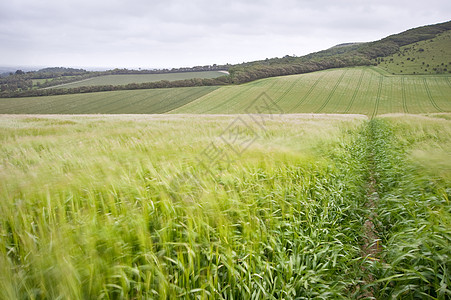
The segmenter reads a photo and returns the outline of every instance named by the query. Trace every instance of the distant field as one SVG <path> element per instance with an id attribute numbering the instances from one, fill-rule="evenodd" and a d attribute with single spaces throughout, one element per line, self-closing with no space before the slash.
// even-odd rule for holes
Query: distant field
<path id="1" fill-rule="evenodd" d="M 80 81 L 67 84 L 61 85 L 61 87 L 68 88 L 72 88 L 84 86 L 113 85 L 124 85 L 134 83 L 138 83 L 155 82 L 164 80 L 171 81 L 190 79 L 197 78 L 203 78 L 207 79 L 219 77 L 226 75 L 222 72 L 216 71 L 204 71 L 202 72 L 187 72 L 179 73 L 157 74 L 141 74 L 119 75 L 111 75 L 96 77 L 85 80 Z"/>
<path id="2" fill-rule="evenodd" d="M 379 67 L 393 74 L 451 74 L 451 31 L 447 31 L 432 39 L 423 41 L 401 47 L 399 53 L 379 59 Z"/>
<path id="3" fill-rule="evenodd" d="M 235 86 L 180 88 L 145 90 L 121 91 L 28 98 L 0 99 L 0 113 L 29 114 L 38 113 L 42 114 L 63 113 L 73 114 L 106 113 L 167 113 L 228 114 L 255 112 L 268 112 L 259 107 L 253 106 L 254 101 L 262 95 L 268 103 L 275 103 L 280 112 L 287 113 L 357 113 L 372 116 L 389 113 L 430 113 L 451 112 L 451 76 L 392 75 L 379 68 L 373 67 L 359 67 L 353 68 L 335 69 L 306 74 L 269 78 Z"/>
<path id="4" fill-rule="evenodd" d="M 264 93 L 285 113 L 359 113 L 369 115 L 374 115 L 399 112 L 408 113 L 446 112 L 451 111 L 451 77 L 439 76 L 393 76 L 377 68 L 358 68 L 335 69 L 307 74 L 286 76 L 264 79 L 238 86 L 229 86 L 223 87 L 171 112 L 176 113 L 244 113 L 252 106 L 252 102 Z M 256 108 L 251 108 L 249 112 L 257 112 Z"/>

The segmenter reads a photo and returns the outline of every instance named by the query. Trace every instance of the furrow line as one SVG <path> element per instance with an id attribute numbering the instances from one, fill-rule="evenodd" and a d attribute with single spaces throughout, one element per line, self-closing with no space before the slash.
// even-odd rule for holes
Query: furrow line
<path id="1" fill-rule="evenodd" d="M 192 100 L 182 105 L 178 105 L 177 107 L 173 108 L 170 107 L 175 104 L 171 102 L 163 106 L 159 109 L 159 112 L 154 112 L 156 113 L 163 114 L 161 113 L 166 113 L 184 105 L 192 102 L 198 99 L 203 96 L 204 91 L 203 89 L 199 89 L 199 90 L 193 93 L 185 93 L 183 94 L 188 94 L 182 98 L 181 97 L 177 103 L 178 103 L 182 102 L 191 97 L 195 97 Z M 162 104 L 164 101 L 165 100 L 160 100 L 158 103 L 158 105 Z"/>
<path id="2" fill-rule="evenodd" d="M 326 74 L 327 73 L 324 73 L 316 80 L 307 92 L 301 99 L 301 100 L 289 111 L 294 112 L 293 110 L 297 109 L 310 95 L 314 89 L 323 78 Z"/>
<path id="3" fill-rule="evenodd" d="M 320 113 L 327 105 L 329 103 L 335 92 L 342 80 L 345 75 L 348 71 L 349 70 L 345 70 L 341 75 L 331 91 L 325 101 L 322 105 L 316 112 L 316 113 Z"/>
<path id="4" fill-rule="evenodd" d="M 443 112 L 443 110 L 437 105 L 432 96 L 429 86 L 428 86 L 426 78 L 423 78 L 423 83 L 427 93 L 429 99 L 431 103 L 439 112 Z"/>
<path id="5" fill-rule="evenodd" d="M 405 84 L 405 77 L 402 77 L 401 80 L 401 87 L 402 97 L 403 107 L 404 113 L 410 113 L 408 112 L 407 103 L 406 89 Z"/>
<path id="6" fill-rule="evenodd" d="M 200 113 L 214 113 L 214 111 L 222 106 L 226 105 L 231 101 L 237 98 L 244 93 L 252 89 L 254 87 L 252 86 L 247 86 L 247 88 L 245 88 L 237 93 L 237 94 L 228 99 L 226 99 L 223 101 L 218 104 L 220 105 L 217 105 L 212 108 L 205 110 L 207 111 L 199 112 Z"/>
<path id="7" fill-rule="evenodd" d="M 290 91 L 291 93 L 291 91 L 294 87 L 295 86 L 299 83 L 298 82 L 296 79 L 283 93 L 275 102 L 277 105 Z"/>
<path id="8" fill-rule="evenodd" d="M 345 113 L 348 113 L 350 110 L 357 96 L 359 90 L 361 86 L 365 72 L 366 71 L 362 70 L 357 85 L 356 89 L 355 89 L 352 97 L 345 110 Z"/>
<path id="9" fill-rule="evenodd" d="M 379 107 L 379 104 L 381 96 L 382 86 L 383 80 L 383 76 L 380 76 L 378 87 L 378 89 L 376 99 L 375 105 L 371 118 L 373 118 L 377 115 Z"/>

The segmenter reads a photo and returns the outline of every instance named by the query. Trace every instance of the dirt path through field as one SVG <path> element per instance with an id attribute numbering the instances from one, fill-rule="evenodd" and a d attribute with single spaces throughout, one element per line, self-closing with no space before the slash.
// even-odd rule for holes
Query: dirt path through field
<path id="1" fill-rule="evenodd" d="M 364 279 L 364 285 L 370 285 L 375 279 L 372 274 L 372 272 L 368 269 L 368 265 L 375 261 L 380 260 L 379 255 L 382 249 L 378 233 L 375 226 L 375 221 L 377 217 L 377 206 L 380 198 L 379 196 L 375 171 L 374 150 L 371 150 L 368 158 L 369 172 L 367 191 L 367 195 L 366 210 L 368 214 L 363 229 L 364 231 L 363 244 L 361 248 L 362 257 L 365 261 L 365 265 L 362 265 L 362 269 L 366 275 Z M 367 289 L 362 295 L 363 298 L 374 298 L 374 295 L 371 289 Z M 374 141 L 370 141 L 371 144 Z M 372 148 L 375 145 L 371 145 Z"/>

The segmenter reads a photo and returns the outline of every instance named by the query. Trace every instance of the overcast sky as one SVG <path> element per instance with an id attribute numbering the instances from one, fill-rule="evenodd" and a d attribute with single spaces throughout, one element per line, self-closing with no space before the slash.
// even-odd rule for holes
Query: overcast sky
<path id="1" fill-rule="evenodd" d="M 328 48 L 336 44 L 347 42 L 363 42 L 381 39 L 385 36 L 419 26 L 444 22 L 451 19 L 451 1 L 447 0 L 376 0 L 284 0 L 253 1 L 213 0 L 53 0 L 2 0 L 0 4 L 0 66 L 44 66 L 132 68 L 173 67 L 241 62 L 287 55 L 302 55 Z"/>

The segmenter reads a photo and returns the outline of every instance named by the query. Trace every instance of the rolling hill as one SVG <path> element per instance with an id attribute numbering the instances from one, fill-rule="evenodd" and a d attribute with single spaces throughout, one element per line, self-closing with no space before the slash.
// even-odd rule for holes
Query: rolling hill
<path id="1" fill-rule="evenodd" d="M 447 76 L 394 76 L 374 67 L 356 67 L 330 70 L 300 75 L 292 75 L 260 80 L 238 86 L 232 86 L 222 87 L 198 99 L 172 111 L 172 113 L 256 113 L 256 109 L 250 108 L 253 102 L 264 93 L 270 101 L 276 104 L 283 113 L 360 113 L 370 115 L 374 115 L 390 113 L 422 113 L 451 111 L 451 78 Z"/>
<path id="2" fill-rule="evenodd" d="M 108 92 L 28 98 L 0 99 L 0 113 L 29 114 L 107 114 L 136 113 L 140 114 L 171 113 L 216 114 L 240 114 L 262 112 L 250 107 L 255 100 L 263 96 L 270 103 L 274 103 L 280 112 L 287 113 L 359 113 L 372 116 L 389 113 L 434 113 L 451 111 L 451 76 L 411 75 L 393 75 L 377 67 L 354 67 L 328 70 L 305 74 L 267 78 L 244 84 L 219 87 L 197 87 Z"/>
<path id="3" fill-rule="evenodd" d="M 340 47 L 336 47 L 299 57 L 285 55 L 283 58 L 276 58 L 250 62 L 232 66 L 229 70 L 231 76 L 231 80 L 235 83 L 242 83 L 264 78 L 276 76 L 299 74 L 328 69 L 355 66 L 368 66 L 377 64 L 376 59 L 398 54 L 402 47 L 423 41 L 430 40 L 447 31 L 451 30 L 451 21 L 447 22 L 415 28 L 396 34 L 391 35 L 387 37 L 377 41 L 365 43 L 349 43 Z"/>

